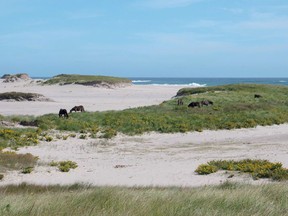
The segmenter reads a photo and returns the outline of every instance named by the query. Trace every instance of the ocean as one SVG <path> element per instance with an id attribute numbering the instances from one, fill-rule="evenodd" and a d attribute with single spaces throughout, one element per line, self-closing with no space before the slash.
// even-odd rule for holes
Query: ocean
<path id="1" fill-rule="evenodd" d="M 147 77 L 126 77 L 131 80 L 134 85 L 185 85 L 193 87 L 197 87 L 214 86 L 230 84 L 249 83 L 262 84 L 283 85 L 288 85 L 288 78 L 169 78 L 161 77 L 163 78 Z M 48 79 L 48 77 L 33 77 L 31 78 L 44 79 Z"/>
<path id="2" fill-rule="evenodd" d="M 230 84 L 248 83 L 263 84 L 284 85 L 288 85 L 288 78 L 150 78 L 144 77 L 146 78 L 136 77 L 128 77 L 128 79 L 132 80 L 133 84 L 138 85 L 186 85 L 196 87 L 214 86 Z"/>

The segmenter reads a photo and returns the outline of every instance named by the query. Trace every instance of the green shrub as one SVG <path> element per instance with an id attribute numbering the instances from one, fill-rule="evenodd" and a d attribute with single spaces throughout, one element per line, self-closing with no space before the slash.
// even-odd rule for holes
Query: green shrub
<path id="1" fill-rule="evenodd" d="M 198 166 L 198 168 L 194 171 L 200 174 L 209 174 L 213 172 L 213 170 L 217 170 L 215 172 L 219 169 L 223 170 L 234 171 L 238 171 L 246 173 L 250 173 L 252 175 L 253 179 L 264 178 L 271 178 L 274 180 L 288 180 L 288 169 L 283 168 L 281 163 L 273 163 L 266 160 L 256 160 L 247 159 L 238 161 L 230 160 L 216 160 L 211 161 L 206 164 L 202 164 Z M 212 167 L 217 167 L 213 169 L 212 168 Z"/>
<path id="2" fill-rule="evenodd" d="M 0 174 L 0 179 L 1 181 L 4 177 L 4 174 Z"/>
<path id="3" fill-rule="evenodd" d="M 53 161 L 49 163 L 49 166 L 58 166 L 59 163 L 54 161 Z"/>
<path id="4" fill-rule="evenodd" d="M 86 139 L 87 136 L 84 134 L 82 134 L 78 137 L 81 139 Z"/>
<path id="5" fill-rule="evenodd" d="M 218 168 L 216 166 L 204 164 L 200 164 L 202 165 L 199 165 L 197 169 L 194 171 L 201 175 L 205 175 L 217 172 L 218 170 Z"/>
<path id="6" fill-rule="evenodd" d="M 35 167 L 26 167 L 22 169 L 21 173 L 24 174 L 28 174 L 32 172 L 34 168 Z"/>
<path id="7" fill-rule="evenodd" d="M 74 169 L 78 167 L 77 163 L 72 161 L 61 161 L 58 163 L 58 167 L 61 172 L 68 172 L 71 170 L 69 169 Z"/>

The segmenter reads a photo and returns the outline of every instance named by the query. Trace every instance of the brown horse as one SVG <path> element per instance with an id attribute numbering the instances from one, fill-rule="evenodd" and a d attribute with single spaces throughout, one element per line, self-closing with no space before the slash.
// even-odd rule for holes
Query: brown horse
<path id="1" fill-rule="evenodd" d="M 75 112 L 79 112 L 77 111 L 81 112 L 85 112 L 84 108 L 81 104 L 80 106 L 74 106 L 70 111 L 70 113 L 74 111 Z"/>
<path id="2" fill-rule="evenodd" d="M 69 117 L 66 109 L 60 109 L 59 112 L 59 117 L 63 117 L 68 118 Z"/>
<path id="3" fill-rule="evenodd" d="M 203 106 L 206 106 L 213 105 L 213 102 L 209 100 L 205 100 L 201 101 L 201 105 Z"/>

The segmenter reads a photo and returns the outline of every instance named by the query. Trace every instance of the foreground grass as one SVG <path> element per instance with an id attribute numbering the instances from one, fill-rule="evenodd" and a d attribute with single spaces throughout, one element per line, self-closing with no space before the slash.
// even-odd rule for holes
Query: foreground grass
<path id="1" fill-rule="evenodd" d="M 112 187 L 85 187 L 77 185 L 66 187 L 52 186 L 48 187 L 28 186 L 30 185 L 10 186 L 0 189 L 0 215 L 19 215 L 24 216 L 39 215 L 43 216 L 47 215 L 107 215 L 111 216 L 115 215 L 122 216 L 135 215 L 139 216 L 143 215 L 164 215 L 168 216 L 183 215 L 219 215 L 223 216 L 228 215 L 268 215 L 273 216 L 286 215 L 288 208 L 288 184 L 272 184 L 260 186 L 241 185 L 229 183 L 225 183 L 219 186 L 214 186 L 195 188 L 134 188 Z"/>
<path id="2" fill-rule="evenodd" d="M 84 75 L 68 74 L 67 74 L 61 74 L 56 76 L 44 82 L 44 84 L 49 84 L 47 85 L 56 84 L 74 84 L 91 85 L 105 83 L 113 85 L 117 84 L 126 83 L 131 83 L 131 80 L 123 78 L 114 77 L 106 76 Z"/>

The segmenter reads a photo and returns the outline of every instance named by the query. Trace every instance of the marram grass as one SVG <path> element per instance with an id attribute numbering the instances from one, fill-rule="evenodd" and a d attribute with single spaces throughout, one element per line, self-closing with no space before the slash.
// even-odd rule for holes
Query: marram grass
<path id="1" fill-rule="evenodd" d="M 288 184 L 274 184 L 254 186 L 237 184 L 226 182 L 219 186 L 210 186 L 195 188 L 152 188 L 148 187 L 144 188 L 106 187 L 88 187 L 76 185 L 68 187 L 52 186 L 44 187 L 27 185 L 13 186 L 8 186 L 0 189 L 0 215 L 7 216 L 19 215 L 24 216 L 36 216 L 65 215 L 76 216 L 80 215 L 84 216 L 88 215 L 127 216 L 132 215 L 143 216 L 152 215 L 156 216 L 195 215 L 212 215 L 227 216 L 233 215 L 238 216 L 247 215 L 264 216 L 262 215 L 278 216 L 287 214 L 288 206 Z"/>

